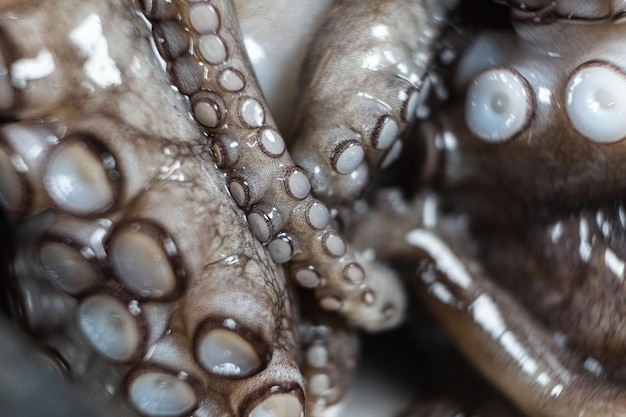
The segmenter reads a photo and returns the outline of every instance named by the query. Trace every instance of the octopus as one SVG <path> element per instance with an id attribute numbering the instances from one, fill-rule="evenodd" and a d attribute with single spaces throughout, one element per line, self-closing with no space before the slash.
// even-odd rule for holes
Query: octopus
<path id="1" fill-rule="evenodd" d="M 454 397 L 415 404 L 410 416 L 625 416 L 626 305 L 619 296 L 626 274 L 626 212 L 621 164 L 626 128 L 626 61 L 623 49 L 626 7 L 623 1 L 512 1 L 480 4 L 499 18 L 492 22 L 472 5 L 432 0 L 256 2 L 213 0 L 5 1 L 0 3 L 0 203 L 3 213 L 2 279 L 7 315 L 23 330 L 19 332 L 2 317 L 3 355 L 12 374 L 33 376 L 31 393 L 47 400 L 28 406 L 39 415 L 56 415 L 301 417 L 337 415 L 357 369 L 361 331 L 380 332 L 399 326 L 423 307 L 472 365 L 495 389 L 487 403 L 474 405 Z M 4 397 L 12 408 L 27 400 L 17 394 Z"/>

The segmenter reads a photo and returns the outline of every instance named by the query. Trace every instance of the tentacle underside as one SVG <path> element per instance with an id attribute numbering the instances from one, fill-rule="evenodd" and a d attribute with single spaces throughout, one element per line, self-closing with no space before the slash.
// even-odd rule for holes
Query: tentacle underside
<path id="1" fill-rule="evenodd" d="M 240 207 L 245 210 L 248 223 L 257 239 L 267 247 L 273 259 L 280 263 L 291 261 L 291 270 L 296 280 L 306 288 L 315 288 L 322 307 L 345 315 L 351 323 L 370 329 L 386 328 L 399 322 L 404 310 L 404 299 L 395 275 L 356 254 L 329 225 L 330 216 L 325 204 L 311 197 L 309 180 L 303 171 L 294 165 L 285 144 L 272 119 L 244 50 L 233 6 L 230 1 L 188 2 L 182 0 L 171 3 L 162 1 L 147 2 L 147 16 L 154 21 L 154 36 L 163 58 L 167 60 L 173 83 L 190 99 L 193 115 L 211 137 L 212 149 L 218 167 L 226 173 L 229 192 Z M 378 271 L 366 275 L 365 270 Z"/>
<path id="2" fill-rule="evenodd" d="M 0 81 L 2 115 L 17 120 L 0 128 L 0 169 L 4 179 L 0 192 L 7 213 L 20 229 L 39 230 L 40 239 L 22 241 L 17 249 L 15 290 L 17 307 L 29 328 L 41 335 L 42 348 L 64 379 L 96 405 L 122 401 L 127 415 L 166 416 L 190 415 L 201 416 L 229 415 L 299 417 L 304 413 L 304 384 L 297 365 L 299 346 L 292 301 L 284 275 L 249 231 L 240 212 L 224 190 L 223 178 L 211 162 L 209 142 L 193 121 L 180 94 L 170 88 L 166 75 L 150 48 L 150 31 L 133 4 L 125 2 L 63 2 L 22 2 L 0 5 L 13 8 L 0 19 L 2 58 L 6 73 Z M 33 264 L 44 263 L 46 274 L 37 274 Z"/>
<path id="3" fill-rule="evenodd" d="M 305 63 L 300 82 L 301 93 L 295 143 L 293 151 L 295 161 L 309 173 L 315 195 L 326 201 L 344 201 L 358 197 L 368 182 L 370 168 L 375 166 L 388 167 L 399 155 L 403 146 L 399 138 L 415 119 L 416 109 L 427 93 L 427 72 L 436 52 L 447 13 L 456 3 L 443 1 L 388 0 L 372 2 L 353 0 L 343 0 L 338 2 L 330 12 L 330 17 L 319 30 Z"/>
<path id="4" fill-rule="evenodd" d="M 333 315 L 323 311 L 318 307 L 313 307 L 310 312 L 305 309 L 303 319 L 299 327 L 302 345 L 303 357 L 302 373 L 307 385 L 307 407 L 308 415 L 317 416 L 337 415 L 335 411 L 343 406 L 341 402 L 350 388 L 357 369 L 360 348 L 359 337 L 355 329 L 337 321 Z"/>

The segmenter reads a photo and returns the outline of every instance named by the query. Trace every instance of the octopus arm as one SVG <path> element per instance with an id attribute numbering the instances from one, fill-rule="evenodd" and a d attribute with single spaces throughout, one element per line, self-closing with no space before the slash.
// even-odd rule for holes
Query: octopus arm
<path id="1" fill-rule="evenodd" d="M 422 265 L 417 278 L 419 296 L 434 314 L 459 348 L 482 373 L 529 416 L 568 416 L 581 413 L 592 415 L 617 416 L 624 414 L 624 393 L 622 388 L 595 376 L 583 369 L 581 360 L 557 342 L 555 338 L 516 300 L 487 277 L 484 272 L 459 245 L 453 245 L 440 230 L 415 229 L 407 235 L 407 242 L 428 259 Z"/>
<path id="2" fill-rule="evenodd" d="M 209 145 L 199 128 L 188 116 L 183 98 L 173 90 L 150 48 L 148 28 L 131 2 L 75 2 L 69 1 L 53 4 L 22 1 L 2 22 L 2 43 L 17 46 L 8 48 L 8 100 L 1 116 L 16 118 L 16 122 L 3 125 L 0 137 L 3 205 L 20 238 L 12 261 L 14 276 L 9 283 L 14 306 L 29 330 L 37 333 L 37 342 L 59 381 L 70 384 L 94 406 L 122 405 L 118 416 L 244 415 L 248 416 L 271 415 L 300 417 L 304 412 L 304 383 L 298 367 L 299 344 L 295 329 L 297 319 L 285 275 L 250 231 L 238 208 L 224 190 L 223 175 L 208 161 Z M 43 71 L 39 57 L 49 53 L 52 64 Z M 25 38 L 18 34 L 34 30 Z"/>
<path id="3" fill-rule="evenodd" d="M 369 165 L 387 167 L 399 156 L 402 144 L 399 138 L 413 120 L 426 82 L 427 72 L 435 54 L 440 33 L 444 26 L 446 14 L 454 3 L 405 0 L 386 0 L 373 3 L 348 0 L 338 2 L 330 12 L 329 18 L 320 28 L 305 61 L 300 81 L 301 96 L 299 104 L 295 143 L 292 150 L 295 161 L 311 175 L 314 194 L 327 201 L 343 201 L 357 197 L 368 183 Z"/>
<path id="4" fill-rule="evenodd" d="M 294 164 L 283 140 L 274 123 L 245 51 L 234 7 L 231 1 L 220 1 L 196 3 L 181 0 L 173 3 L 179 13 L 166 12 L 169 2 L 148 1 L 145 11 L 152 23 L 155 42 L 163 58 L 169 62 L 168 68 L 172 81 L 182 93 L 189 97 L 192 115 L 208 134 L 216 164 L 226 175 L 227 187 L 234 200 L 246 213 L 246 219 L 255 237 L 268 248 L 271 258 L 278 263 L 292 262 L 292 271 L 297 281 L 310 288 L 316 288 L 322 307 L 344 314 L 351 322 L 368 329 L 386 328 L 397 324 L 403 316 L 404 300 L 399 292 L 385 291 L 380 281 L 388 282 L 389 288 L 398 288 L 397 278 L 388 271 L 383 277 L 363 273 L 370 267 L 360 265 L 355 252 L 329 224 L 329 212 L 325 205 L 312 197 L 309 179 L 302 169 Z M 376 294 L 377 302 L 371 297 Z"/>
<path id="5" fill-rule="evenodd" d="M 303 353 L 302 370 L 303 376 L 307 382 L 307 409 L 310 416 L 322 416 L 333 415 L 342 409 L 346 395 L 351 386 L 357 370 L 360 347 L 359 336 L 355 329 L 348 326 L 333 315 L 322 310 L 312 302 L 306 300 L 304 296 L 301 302 L 305 308 L 306 312 L 299 328 Z"/>
<path id="6" fill-rule="evenodd" d="M 348 227 L 352 238 L 379 257 L 418 272 L 412 278 L 419 298 L 441 324 L 457 347 L 484 376 L 526 415 L 536 417 L 577 415 L 581 413 L 592 415 L 619 416 L 624 413 L 624 391 L 619 382 L 596 372 L 589 365 L 588 358 L 574 345 L 581 340 L 573 338 L 567 346 L 539 320 L 532 310 L 499 284 L 502 280 L 487 273 L 476 257 L 479 247 L 468 236 L 468 220 L 462 216 L 442 215 L 441 203 L 435 196 L 426 192 L 407 204 L 396 190 L 381 191 L 375 209 L 363 209 L 349 220 Z M 460 404 L 437 404 L 419 410 L 416 415 L 437 416 L 448 411 L 466 409 Z M 568 258 L 551 259 L 552 264 L 572 264 L 569 274 L 585 268 Z M 604 244 L 599 244 L 593 264 L 597 268 L 604 264 Z M 527 285 L 533 279 L 516 273 L 520 265 L 506 271 Z M 580 220 L 572 220 L 576 227 L 569 228 L 565 241 L 574 241 Z M 545 251 L 546 245 L 541 239 L 534 239 L 534 245 Z M 495 257 L 510 256 L 512 252 L 495 250 Z M 539 294 L 534 293 L 534 297 L 526 302 L 541 303 Z M 596 335 L 590 339 L 604 344 L 606 340 Z M 596 296 L 591 285 L 583 292 Z M 572 315 L 574 322 L 581 322 L 585 317 Z M 592 275 L 588 280 L 597 284 L 598 276 Z M 522 265 L 530 260 L 518 256 Z M 387 239 L 379 238 L 382 229 Z M 572 279 L 563 282 L 569 288 Z M 584 333 L 581 338 L 586 339 L 590 333 Z M 505 412 L 496 407 L 493 412 Z"/>

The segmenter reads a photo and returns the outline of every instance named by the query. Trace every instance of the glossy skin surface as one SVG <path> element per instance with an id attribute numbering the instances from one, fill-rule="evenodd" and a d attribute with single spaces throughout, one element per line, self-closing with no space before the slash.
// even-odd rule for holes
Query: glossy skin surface
<path id="1" fill-rule="evenodd" d="M 621 161 L 624 135 L 613 110 L 621 111 L 624 56 L 620 1 L 511 3 L 516 34 L 511 43 L 491 41 L 488 58 L 472 64 L 473 50 L 463 56 L 451 81 L 452 101 L 434 109 L 432 121 L 421 123 L 415 140 L 426 142 L 428 190 L 419 189 L 413 202 L 406 203 L 391 192 L 373 209 L 351 201 L 401 153 L 403 137 L 423 114 L 429 82 L 439 99 L 446 96 L 433 61 L 449 61 L 439 40 L 453 2 L 390 0 L 375 2 L 340 0 L 318 16 L 297 39 L 311 37 L 301 75 L 293 133 L 278 130 L 246 53 L 254 55 L 236 20 L 257 13 L 227 1 L 64 2 L 56 4 L 10 1 L 0 2 L 3 70 L 0 76 L 1 141 L 0 166 L 2 204 L 17 236 L 10 295 L 23 326 L 37 338 L 37 351 L 59 376 L 95 405 L 122 407 L 115 415 L 274 416 L 328 415 L 347 390 L 359 355 L 355 328 L 383 330 L 401 322 L 412 287 L 402 288 L 397 273 L 380 261 L 418 266 L 417 293 L 467 357 L 504 394 L 529 416 L 622 415 L 626 412 L 622 381 L 624 308 L 618 294 L 624 277 L 624 211 L 619 200 L 625 184 Z M 457 409 L 455 405 L 419 408 L 416 415 L 440 417 Z M 513 415 L 517 412 L 495 405 L 481 409 L 480 416 Z M 486 104 L 488 113 L 470 114 L 465 97 Z M 401 171 L 400 184 L 412 189 L 422 181 Z M 342 204 L 348 215 L 335 217 L 325 204 Z M 586 119 L 600 110 L 600 121 Z M 299 286 L 314 292 L 296 293 Z"/>
<path id="2" fill-rule="evenodd" d="M 622 415 L 626 412 L 623 373 L 625 334 L 623 330 L 626 311 L 621 295 L 624 277 L 624 210 L 622 199 L 624 184 L 623 159 L 625 131 L 609 132 L 604 128 L 619 126 L 624 114 L 622 87 L 626 85 L 625 59 L 621 49 L 624 34 L 623 7 L 606 2 L 557 2 L 529 11 L 512 3 L 513 37 L 509 32 L 481 36 L 462 60 L 454 77 L 460 98 L 421 130 L 425 138 L 432 141 L 432 158 L 439 162 L 432 186 L 433 194 L 420 195 L 410 205 L 388 197 L 376 211 L 384 210 L 352 238 L 356 241 L 371 241 L 371 222 L 389 222 L 381 228 L 391 230 L 397 245 L 376 248 L 378 255 L 415 265 L 409 258 L 421 254 L 417 291 L 461 349 L 483 374 L 529 416 Z M 444 411 L 433 411 L 432 415 L 445 415 Z"/>

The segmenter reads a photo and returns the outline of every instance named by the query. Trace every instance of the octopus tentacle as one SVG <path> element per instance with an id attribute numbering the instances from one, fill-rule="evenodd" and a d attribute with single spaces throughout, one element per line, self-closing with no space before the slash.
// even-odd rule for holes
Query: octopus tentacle
<path id="1" fill-rule="evenodd" d="M 25 120 L 2 127 L 3 169 L 12 173 L 17 180 L 2 190 L 8 197 L 2 200 L 12 217 L 37 230 L 17 249 L 15 291 L 13 295 L 31 329 L 41 333 L 40 343 L 54 350 L 68 367 L 68 379 L 82 394 L 100 404 L 120 401 L 129 406 L 121 415 L 233 415 L 299 417 L 304 413 L 304 384 L 296 361 L 299 354 L 295 313 L 285 276 L 250 232 L 237 207 L 226 194 L 222 176 L 208 160 L 208 143 L 186 111 L 185 104 L 170 85 L 150 50 L 148 29 L 131 4 L 119 1 L 112 5 L 103 3 L 37 5 L 27 2 L 12 12 L 11 22 L 1 27 L 12 36 L 23 28 L 55 17 L 54 29 L 50 28 L 50 46 L 66 52 L 53 58 L 53 72 L 35 80 L 32 90 L 44 96 L 47 82 L 70 74 L 77 88 L 69 88 L 68 82 L 50 87 L 65 92 L 53 108 L 32 106 L 7 110 L 4 114 Z M 114 52 L 106 46 L 123 34 L 128 37 Z M 23 58 L 16 56 L 8 74 L 15 81 L 16 65 Z M 30 81 L 15 90 L 17 95 L 31 91 Z M 45 49 L 49 46 L 26 42 L 29 47 Z M 28 120 L 32 115 L 46 121 Z"/>
<path id="2" fill-rule="evenodd" d="M 360 343 L 357 332 L 318 308 L 311 312 L 307 312 L 306 318 L 301 324 L 299 333 L 302 341 L 303 359 L 302 370 L 303 376 L 307 382 L 307 410 L 309 416 L 324 416 L 331 409 L 341 407 L 341 402 L 350 387 L 357 369 Z"/>
<path id="3" fill-rule="evenodd" d="M 417 229 L 406 236 L 409 243 L 427 255 L 434 263 L 424 265 L 418 281 L 422 298 L 454 339 L 458 342 L 459 347 L 483 373 L 525 412 L 534 416 L 564 416 L 582 412 L 592 415 L 618 416 L 624 413 L 624 395 L 622 387 L 595 377 L 582 366 L 583 361 L 559 345 L 551 335 L 515 300 L 506 292 L 487 279 L 483 271 L 476 265 L 467 263 L 468 258 L 459 247 L 454 247 L 430 231 Z"/>
<path id="4" fill-rule="evenodd" d="M 372 329 L 392 326 L 399 321 L 404 309 L 400 291 L 389 291 L 378 281 L 396 281 L 395 276 L 387 271 L 384 278 L 366 277 L 357 256 L 340 236 L 329 225 L 330 216 L 325 205 L 311 197 L 309 180 L 303 171 L 294 164 L 272 119 L 244 50 L 232 3 L 227 1 L 189 3 L 180 0 L 175 3 L 181 20 L 155 20 L 153 31 L 156 43 L 164 59 L 171 61 L 169 68 L 172 80 L 181 92 L 189 96 L 192 112 L 199 123 L 209 134 L 216 163 L 226 174 L 229 192 L 237 204 L 247 212 L 247 220 L 253 233 L 261 243 L 266 244 L 274 261 L 281 263 L 291 261 L 296 281 L 306 280 L 309 287 L 319 287 L 320 304 L 330 310 L 337 310 L 354 323 Z M 152 2 L 148 6 L 148 17 L 157 9 L 165 7 Z M 389 288 L 397 288 L 400 283 L 388 283 Z M 372 302 L 374 292 L 381 305 Z"/>
<path id="5" fill-rule="evenodd" d="M 419 198 L 410 203 L 411 210 L 406 211 L 400 203 L 376 215 L 386 219 L 385 226 L 395 241 L 392 245 L 372 244 L 372 248 L 380 257 L 406 262 L 414 267 L 419 266 L 415 282 L 418 295 L 447 331 L 459 348 L 479 370 L 525 413 L 534 416 L 566 416 L 582 412 L 597 415 L 617 416 L 624 413 L 624 394 L 622 386 L 598 376 L 584 366 L 585 358 L 576 351 L 562 344 L 522 305 L 500 286 L 472 259 L 476 259 L 475 247 L 464 233 L 467 229 L 462 220 L 442 216 L 436 201 Z M 357 223 L 355 236 L 366 240 L 372 232 L 371 225 Z"/>
<path id="6" fill-rule="evenodd" d="M 414 119 L 421 96 L 427 91 L 423 88 L 447 10 L 454 5 L 443 2 L 392 0 L 373 4 L 355 1 L 341 1 L 335 5 L 330 18 L 320 29 L 305 63 L 300 82 L 302 91 L 293 155 L 296 162 L 310 174 L 315 195 L 325 200 L 340 201 L 357 197 L 368 183 L 369 165 L 387 167 L 399 156 L 402 146 L 399 138 Z"/>

